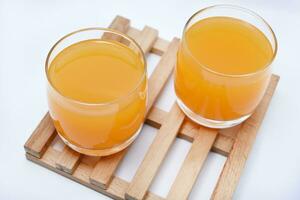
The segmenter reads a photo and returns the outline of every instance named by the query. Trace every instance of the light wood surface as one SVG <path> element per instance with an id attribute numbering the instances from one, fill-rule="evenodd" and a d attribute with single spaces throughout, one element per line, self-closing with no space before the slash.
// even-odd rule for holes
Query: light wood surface
<path id="1" fill-rule="evenodd" d="M 198 125 L 186 118 L 175 103 L 170 112 L 164 111 L 153 106 L 172 71 L 176 60 L 176 54 L 179 43 L 179 39 L 175 38 L 170 42 L 159 37 L 156 30 L 146 26 L 142 31 L 130 26 L 130 20 L 118 15 L 110 26 L 126 33 L 137 40 L 144 51 L 149 51 L 161 56 L 160 60 L 149 80 L 149 105 L 147 108 L 147 116 L 146 123 L 158 129 L 158 133 L 150 147 L 132 182 L 129 183 L 115 176 L 114 173 L 120 163 L 125 155 L 127 150 L 111 156 L 101 158 L 85 156 L 75 152 L 66 146 L 62 152 L 56 150 L 51 146 L 57 141 L 52 139 L 57 135 L 51 119 L 48 112 L 38 126 L 24 145 L 27 159 L 69 178 L 106 195 L 115 199 L 125 199 L 125 193 L 127 198 L 132 199 L 150 199 L 157 200 L 162 198 L 148 191 L 148 189 L 157 171 L 173 141 L 177 136 L 192 143 L 192 146 L 168 194 L 168 199 L 186 199 L 188 196 L 199 173 L 209 151 L 213 151 L 228 157 L 212 196 L 211 199 L 230 199 L 236 187 L 251 148 L 253 144 L 260 125 L 261 124 L 279 79 L 278 75 L 272 75 L 267 91 L 261 103 L 251 117 L 241 125 L 233 128 L 218 131 L 208 129 L 205 131 Z"/>
<path id="2" fill-rule="evenodd" d="M 126 149 L 111 156 L 102 157 L 97 163 L 93 170 L 93 171 L 90 176 L 90 180 L 91 184 L 97 185 L 97 186 L 102 188 L 105 189 L 107 188 L 113 178 L 114 173 L 116 170 L 120 162 L 121 162 L 127 151 L 127 149 Z"/>
<path id="3" fill-rule="evenodd" d="M 125 195 L 125 199 L 143 199 L 147 192 L 150 185 L 156 174 L 168 151 L 174 140 L 185 117 L 184 113 L 180 109 L 176 103 L 174 103 L 164 122 L 158 131 L 157 134 L 147 152 L 132 181 Z"/>
<path id="4" fill-rule="evenodd" d="M 224 156 L 228 156 L 233 146 L 234 140 L 233 138 L 230 138 L 220 134 L 219 133 L 215 141 L 211 150 L 216 153 L 220 154 Z"/>
<path id="5" fill-rule="evenodd" d="M 219 131 L 220 134 L 217 137 L 213 145 L 212 150 L 213 151 L 222 155 L 227 156 L 230 152 L 233 145 L 234 140 L 230 134 L 233 130 L 236 130 L 236 128 L 225 131 Z M 186 118 L 179 132 L 178 137 L 186 140 L 190 142 L 193 142 L 193 140 L 198 131 L 199 125 L 196 124 L 187 118 Z M 146 121 L 147 124 L 156 128 L 159 129 L 165 118 L 166 118 L 167 112 L 160 109 L 156 107 L 152 107 Z M 236 133 L 232 133 L 233 136 Z"/>
<path id="6" fill-rule="evenodd" d="M 212 200 L 224 200 L 231 199 L 238 182 L 243 169 L 251 149 L 256 137 L 259 128 L 262 122 L 276 87 L 280 77 L 272 75 L 272 77 L 266 93 L 263 98 L 263 99 L 258 107 L 251 117 L 243 123 L 236 136 L 235 142 L 227 160 L 220 176 L 216 187 L 212 196 Z"/>
<path id="7" fill-rule="evenodd" d="M 112 22 L 109 26 L 110 29 L 113 29 L 123 33 L 126 33 L 130 25 L 130 20 L 121 16 L 116 16 Z M 121 41 L 122 39 L 122 37 L 117 35 L 108 33 L 104 33 L 102 37 L 102 39 L 108 39 L 117 41 Z"/>
<path id="8" fill-rule="evenodd" d="M 58 157 L 58 158 L 56 162 L 56 168 L 57 168 L 65 172 L 72 174 L 75 169 L 79 163 L 81 154 L 73 150 L 67 146 L 66 147 L 65 145 L 63 150 Z"/>
<path id="9" fill-rule="evenodd" d="M 155 102 L 158 96 L 162 90 L 168 79 L 175 65 L 176 60 L 177 48 L 178 50 L 180 40 L 177 38 L 173 38 L 173 40 L 171 41 L 167 50 L 163 55 L 160 60 L 158 64 L 152 73 L 149 79 L 148 86 L 149 87 L 148 91 L 149 93 L 148 97 L 147 114 Z"/>
<path id="10" fill-rule="evenodd" d="M 52 122 L 52 120 L 49 113 L 47 113 L 41 121 L 30 137 L 24 145 L 25 151 L 39 158 L 42 156 L 47 147 L 51 142 L 54 138 L 56 134 L 55 133 L 55 128 Z"/>
<path id="11" fill-rule="evenodd" d="M 150 52 L 155 54 L 161 56 L 166 52 L 169 46 L 170 42 L 166 40 L 159 37 L 158 37 L 156 41 L 154 43 L 151 49 L 150 48 Z M 127 35 L 128 35 L 133 38 L 135 38 L 139 35 L 141 31 L 133 27 L 129 27 L 128 32 L 127 30 Z"/>
<path id="12" fill-rule="evenodd" d="M 187 199 L 197 178 L 200 171 L 215 140 L 218 133 L 217 130 L 210 129 L 202 127 L 200 127 L 197 134 L 195 135 L 194 140 L 190 149 L 178 174 L 168 194 L 167 199 L 172 200 L 182 200 Z"/>
<path id="13" fill-rule="evenodd" d="M 140 46 L 144 53 L 145 54 L 147 54 L 151 49 L 157 39 L 158 35 L 158 31 L 155 29 L 148 26 L 145 26 L 141 32 L 135 37 L 133 37 L 135 40 Z"/>
<path id="14" fill-rule="evenodd" d="M 79 183 L 101 193 L 115 199 L 119 200 L 124 199 L 124 195 L 129 183 L 122 179 L 117 177 L 113 177 L 111 183 L 107 189 L 105 190 L 90 183 L 89 181 L 89 177 L 93 170 L 93 166 L 88 165 L 84 162 L 80 162 L 78 166 L 75 170 L 73 174 L 70 174 L 56 168 L 55 163 L 57 158 L 60 154 L 60 152 L 56 150 L 51 147 L 48 147 L 41 159 L 37 158 L 29 153 L 26 153 L 26 158 L 46 168 L 66 177 Z M 148 195 L 144 198 L 147 200 L 162 200 L 162 198 L 148 191 Z"/>

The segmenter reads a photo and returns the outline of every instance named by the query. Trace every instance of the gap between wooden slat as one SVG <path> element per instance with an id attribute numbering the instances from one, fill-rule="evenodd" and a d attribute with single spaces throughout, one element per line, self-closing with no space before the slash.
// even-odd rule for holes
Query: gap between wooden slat
<path id="1" fill-rule="evenodd" d="M 220 154 L 224 156 L 228 155 L 233 145 L 234 139 L 226 135 L 222 135 L 222 131 L 218 136 L 213 145 L 212 150 L 213 151 Z M 199 125 L 198 125 L 191 121 L 186 118 L 179 132 L 178 137 L 179 137 L 186 140 L 190 142 L 193 142 L 194 137 L 197 133 L 198 131 Z M 167 112 L 160 109 L 156 107 L 153 107 L 150 111 L 150 112 L 147 118 L 146 123 L 154 127 L 159 129 L 161 125 L 165 119 L 167 115 Z"/>
<path id="2" fill-rule="evenodd" d="M 181 200 L 188 199 L 188 197 L 198 176 L 201 169 L 215 140 L 218 133 L 217 130 L 210 129 L 202 127 L 200 127 L 197 133 L 194 138 L 194 140 L 190 149 L 172 186 L 168 194 L 167 199 L 172 200 Z"/>
<path id="3" fill-rule="evenodd" d="M 167 153 L 174 140 L 185 117 L 184 113 L 183 113 L 175 102 L 172 107 L 160 129 L 159 129 L 155 138 L 146 154 L 133 179 L 129 186 L 125 195 L 125 199 L 137 200 L 138 199 L 143 199 L 147 193 L 148 189 Z"/>
<path id="4" fill-rule="evenodd" d="M 174 39 L 171 43 L 170 46 L 166 52 L 162 57 L 155 69 L 155 73 L 153 72 L 149 80 L 149 85 L 151 85 L 151 88 L 149 88 L 147 113 L 154 103 L 165 84 L 167 80 L 170 75 L 175 64 L 175 60 L 174 57 L 176 54 L 179 43 L 178 39 Z M 108 165 L 100 160 L 96 168 L 98 170 L 92 173 L 91 182 L 99 186 L 104 188 L 108 186 L 111 178 L 125 155 L 125 153 L 117 156 L 111 155 L 106 161 L 111 162 L 109 163 L 110 169 L 104 166 Z M 149 92 L 154 89 L 157 90 L 154 92 Z"/>
<path id="5" fill-rule="evenodd" d="M 52 122 L 52 120 L 49 113 L 47 113 L 43 118 L 28 140 L 26 142 L 24 146 L 25 151 L 30 154 L 38 158 L 41 158 L 44 152 L 47 148 L 56 135 L 55 132 L 55 128 Z"/>
<path id="6" fill-rule="evenodd" d="M 128 150 L 124 150 L 116 154 L 108 156 L 104 158 L 101 158 L 96 165 L 90 177 L 90 182 L 102 188 L 107 188 L 111 181 L 114 173 Z M 135 35 L 134 38 L 136 41 L 140 46 L 145 54 L 147 54 L 156 40 L 157 40 L 158 35 L 158 31 L 150 27 L 146 26 L 145 26 L 143 30 L 138 34 L 140 35 Z M 150 103 L 151 105 L 154 103 Z"/>
<path id="7" fill-rule="evenodd" d="M 232 149 L 222 171 L 215 189 L 212 196 L 212 200 L 223 200 L 232 199 L 232 196 L 237 185 L 241 174 L 251 149 L 254 142 L 259 128 L 262 122 L 266 112 L 269 104 L 271 100 L 277 84 L 279 80 L 279 77 L 273 75 L 272 77 L 266 93 L 258 107 L 251 117 L 243 123 L 236 138 Z"/>
<path id="8" fill-rule="evenodd" d="M 93 166 L 86 165 L 85 163 L 81 162 L 75 170 L 73 174 L 70 174 L 63 171 L 59 170 L 55 167 L 55 162 L 60 153 L 51 147 L 49 147 L 45 152 L 42 158 L 40 159 L 37 158 L 28 153 L 26 153 L 26 158 L 31 161 L 42 166 L 59 174 L 79 183 L 96 191 L 115 199 L 121 200 L 124 199 L 124 195 L 127 187 L 128 187 L 128 182 L 122 179 L 114 176 L 110 185 L 107 189 L 108 190 L 101 189 L 101 188 L 89 183 L 89 178 L 88 178 L 91 172 L 92 172 Z M 150 192 L 149 192 L 145 198 L 145 200 L 162 200 L 164 199 L 158 196 Z"/>
<path id="9" fill-rule="evenodd" d="M 167 81 L 172 72 L 176 62 L 176 56 L 179 45 L 180 40 L 177 38 L 173 38 L 167 50 L 163 55 L 160 60 L 158 64 L 152 73 L 149 79 L 148 84 L 148 93 L 149 91 L 148 98 L 147 113 L 149 113 L 149 111 L 152 107 Z"/>

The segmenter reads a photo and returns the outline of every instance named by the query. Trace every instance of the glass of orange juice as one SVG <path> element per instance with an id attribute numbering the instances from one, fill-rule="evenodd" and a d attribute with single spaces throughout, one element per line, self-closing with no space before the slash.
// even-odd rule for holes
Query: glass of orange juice
<path id="1" fill-rule="evenodd" d="M 45 68 L 47 77 L 47 90 L 49 111 L 55 127 L 59 135 L 68 146 L 81 153 L 94 156 L 103 156 L 112 154 L 121 150 L 128 146 L 137 136 L 143 124 L 146 110 L 147 88 L 146 63 L 142 50 L 134 40 L 119 32 L 108 29 L 100 28 L 88 28 L 71 33 L 65 36 L 61 39 L 53 46 L 48 55 Z"/>
<path id="2" fill-rule="evenodd" d="M 266 90 L 271 74 L 271 64 L 276 55 L 277 49 L 277 42 L 274 33 L 265 20 L 253 12 L 247 9 L 235 6 L 227 5 L 219 5 L 203 9 L 195 13 L 188 21 L 185 26 L 181 44 L 177 56 L 177 63 L 175 73 L 175 90 L 178 104 L 188 117 L 194 121 L 202 125 L 213 128 L 226 128 L 239 124 L 248 118 L 254 111 L 260 102 Z"/>

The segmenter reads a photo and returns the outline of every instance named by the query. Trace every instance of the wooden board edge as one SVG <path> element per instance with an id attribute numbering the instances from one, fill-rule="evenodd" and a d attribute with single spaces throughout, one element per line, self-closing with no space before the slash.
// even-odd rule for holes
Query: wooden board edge
<path id="1" fill-rule="evenodd" d="M 75 177 L 70 174 L 65 172 L 58 169 L 53 166 L 49 165 L 46 163 L 45 163 L 40 159 L 28 153 L 25 153 L 25 155 L 26 159 L 36 164 L 49 170 L 65 177 L 78 183 L 104 195 L 116 200 L 124 200 L 124 198 L 121 198 L 118 196 L 108 192 L 107 190 L 101 188 L 87 182 L 85 182 Z M 154 194 L 155 193 L 148 192 L 147 197 L 146 195 L 146 200 L 163 200 L 163 198 L 159 196 Z M 117 179 L 125 184 L 129 184 L 128 182 L 118 177 L 114 177 L 114 179 Z"/>

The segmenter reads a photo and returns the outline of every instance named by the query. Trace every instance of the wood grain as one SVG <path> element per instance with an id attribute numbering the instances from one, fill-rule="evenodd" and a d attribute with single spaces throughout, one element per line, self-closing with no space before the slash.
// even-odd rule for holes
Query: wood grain
<path id="1" fill-rule="evenodd" d="M 102 158 L 99 160 L 90 177 L 90 181 L 91 183 L 103 188 L 106 189 L 110 183 L 112 179 L 114 173 L 124 157 L 127 151 L 128 150 L 123 150 L 123 151 L 113 155 Z M 139 35 L 134 36 L 137 42 L 140 46 L 145 54 L 147 54 L 156 40 L 158 36 L 158 34 L 157 30 L 147 26 L 145 26 L 143 30 L 144 31 L 139 32 Z"/>
<path id="2" fill-rule="evenodd" d="M 157 39 L 158 35 L 158 31 L 155 29 L 148 26 L 145 26 L 141 32 L 135 37 L 134 36 L 135 41 L 139 44 L 145 55 L 146 54 L 150 51 L 150 50 Z"/>
<path id="3" fill-rule="evenodd" d="M 165 53 L 163 52 L 166 52 L 169 46 L 169 44 L 170 42 L 161 38 L 158 38 L 158 39 L 154 44 L 151 50 L 151 52 L 160 56 L 161 56 Z"/>
<path id="4" fill-rule="evenodd" d="M 98 186 L 104 189 L 107 189 L 113 178 L 113 176 L 120 162 L 121 162 L 125 155 L 127 151 L 127 149 L 126 149 L 113 155 L 100 158 L 93 170 L 89 178 L 90 183 Z"/>
<path id="5" fill-rule="evenodd" d="M 227 157 L 231 151 L 233 146 L 234 140 L 233 138 L 230 138 L 226 136 L 222 135 L 219 133 L 215 141 L 211 150 L 211 151 Z"/>
<path id="6" fill-rule="evenodd" d="M 120 200 L 124 199 L 124 195 L 129 183 L 117 177 L 113 177 L 112 181 L 109 187 L 105 190 L 90 183 L 89 180 L 89 176 L 93 169 L 93 166 L 88 165 L 83 162 L 79 163 L 78 167 L 77 167 L 72 175 L 63 171 L 59 170 L 55 167 L 55 162 L 60 153 L 51 147 L 46 149 L 44 155 L 40 159 L 35 157 L 28 153 L 26 153 L 26 158 L 31 161 L 57 173 L 90 188 L 114 199 Z M 149 191 L 145 199 L 148 200 L 162 200 L 164 199 L 150 192 Z"/>
<path id="7" fill-rule="evenodd" d="M 226 131 L 226 133 L 222 132 L 218 132 L 220 133 L 215 141 L 213 145 L 212 150 L 213 151 L 227 157 L 231 150 L 233 145 L 234 139 L 228 136 L 230 131 L 231 132 L 232 132 L 236 129 L 231 129 Z M 178 137 L 186 140 L 190 142 L 193 142 L 194 138 L 198 131 L 199 125 L 196 124 L 190 120 L 186 118 L 179 132 Z M 149 125 L 159 129 L 160 127 L 167 115 L 167 112 L 160 109 L 156 107 L 153 107 L 147 117 L 146 123 Z"/>
<path id="8" fill-rule="evenodd" d="M 55 133 L 55 128 L 52 122 L 52 120 L 49 113 L 47 113 L 41 121 L 30 137 L 26 142 L 24 146 L 25 151 L 30 154 L 38 158 L 42 158 L 41 157 L 48 146 L 54 138 L 56 134 Z"/>
<path id="9" fill-rule="evenodd" d="M 169 46 L 170 42 L 162 38 L 158 37 L 156 41 L 154 43 L 151 49 L 150 48 L 150 52 L 155 54 L 159 56 L 162 56 L 167 50 Z M 126 34 L 133 38 L 135 38 L 139 35 L 141 31 L 133 27 L 129 27 L 129 28 Z"/>
<path id="10" fill-rule="evenodd" d="M 167 50 L 163 55 L 160 60 L 158 64 L 152 73 L 148 84 L 149 89 L 148 91 L 149 93 L 148 98 L 147 113 L 152 107 L 167 81 L 172 72 L 173 69 L 175 65 L 176 60 L 176 56 L 179 45 L 179 41 L 181 41 L 177 38 L 173 38 Z"/>
<path id="11" fill-rule="evenodd" d="M 276 87 L 280 77 L 272 75 L 272 77 L 266 93 L 263 98 L 260 104 L 250 118 L 243 123 L 236 137 L 235 142 L 227 160 L 220 176 L 216 187 L 213 193 L 212 198 L 214 200 L 224 200 L 231 199 L 247 159 L 251 149 L 254 142 L 259 128 L 262 122 Z"/>
<path id="12" fill-rule="evenodd" d="M 185 117 L 184 113 L 183 113 L 175 102 L 167 116 L 167 117 L 158 132 L 147 152 L 132 181 L 130 184 L 125 196 L 126 199 L 143 199 L 145 196 L 152 181 L 156 174 L 168 151 L 174 140 Z"/>
<path id="13" fill-rule="evenodd" d="M 109 26 L 109 28 L 123 33 L 126 33 L 130 25 L 130 20 L 124 17 L 117 15 Z M 122 39 L 122 37 L 115 34 L 105 33 L 102 35 L 102 39 L 106 40 L 110 39 L 109 40 L 121 41 Z"/>
<path id="14" fill-rule="evenodd" d="M 215 140 L 218 132 L 216 130 L 200 127 L 198 131 L 197 135 L 195 135 L 194 140 L 190 149 L 180 170 L 168 194 L 167 199 L 172 200 L 182 200 L 187 199 L 191 191 L 201 169 Z"/>
<path id="15" fill-rule="evenodd" d="M 81 154 L 73 150 L 67 146 L 66 147 L 65 145 L 63 150 L 58 157 L 58 158 L 56 162 L 56 168 L 65 172 L 72 174 L 78 165 L 79 163 Z"/>

